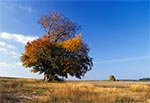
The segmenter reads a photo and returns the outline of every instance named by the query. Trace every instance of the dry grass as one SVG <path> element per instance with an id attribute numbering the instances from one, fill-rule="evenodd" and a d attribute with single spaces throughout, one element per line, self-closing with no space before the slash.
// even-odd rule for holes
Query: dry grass
<path id="1" fill-rule="evenodd" d="M 150 103 L 150 82 L 134 82 L 130 81 L 126 82 L 116 81 L 118 82 L 102 81 L 68 81 L 61 83 L 44 83 L 43 81 L 34 79 L 25 79 L 5 78 L 0 78 L 0 103 Z"/>

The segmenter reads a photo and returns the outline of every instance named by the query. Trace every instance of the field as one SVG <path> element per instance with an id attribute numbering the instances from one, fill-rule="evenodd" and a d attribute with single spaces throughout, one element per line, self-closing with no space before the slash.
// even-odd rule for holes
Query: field
<path id="1" fill-rule="evenodd" d="M 118 81 L 114 82 L 106 81 L 67 81 L 59 83 L 46 83 L 41 80 L 33 79 L 12 78 L 0 77 L 0 103 L 150 103 L 150 82 L 126 81 Z"/>

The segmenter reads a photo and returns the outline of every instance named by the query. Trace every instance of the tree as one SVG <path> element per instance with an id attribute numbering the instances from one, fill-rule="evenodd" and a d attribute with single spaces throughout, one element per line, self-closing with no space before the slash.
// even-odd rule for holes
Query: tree
<path id="1" fill-rule="evenodd" d="M 91 70 L 92 66 L 93 66 L 92 59 L 90 56 L 88 56 L 89 49 L 87 45 L 82 41 L 82 35 L 77 35 L 75 36 L 71 30 L 69 33 L 70 28 L 68 31 L 68 33 L 66 33 L 67 28 L 63 30 L 64 32 L 65 33 L 57 32 L 57 29 L 60 30 L 60 28 L 58 28 L 52 29 L 53 27 L 50 29 L 47 29 L 47 26 L 42 26 L 44 27 L 44 29 L 49 30 L 47 35 L 43 35 L 43 37 L 32 41 L 33 42 L 28 42 L 25 46 L 25 51 L 21 56 L 21 58 L 20 58 L 23 65 L 23 66 L 32 68 L 31 71 L 37 73 L 37 72 L 40 74 L 44 73 L 44 81 L 48 82 L 54 80 L 61 80 L 64 78 L 68 78 L 68 75 L 74 76 L 80 79 L 81 79 L 82 75 L 83 77 L 87 71 Z M 54 24 L 60 25 L 61 24 L 60 22 L 54 23 L 57 19 L 57 18 L 61 19 L 60 18 L 57 13 L 52 13 L 50 16 L 52 16 L 51 18 Z M 46 21 L 42 21 L 43 25 L 48 24 L 46 22 Z M 52 31 L 54 33 L 50 34 L 52 33 L 48 33 Z M 65 22 L 63 23 L 67 26 Z M 73 27 L 71 28 L 75 28 L 77 27 Z M 70 35 L 74 35 L 74 38 L 73 36 L 72 36 Z M 54 18 L 52 18 L 53 17 L 54 14 Z M 70 26 L 70 24 L 67 25 Z M 74 25 L 73 25 L 71 26 L 76 26 Z M 69 21 L 68 19 L 67 22 Z"/>

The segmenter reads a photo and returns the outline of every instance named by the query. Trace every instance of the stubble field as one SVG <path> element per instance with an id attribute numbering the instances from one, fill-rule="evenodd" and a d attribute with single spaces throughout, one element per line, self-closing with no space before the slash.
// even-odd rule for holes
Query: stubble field
<path id="1" fill-rule="evenodd" d="M 118 81 L 114 82 L 108 81 L 67 81 L 59 83 L 46 83 L 41 80 L 36 79 L 32 79 L 12 78 L 0 77 L 0 103 L 150 103 L 150 82 L 126 81 Z"/>

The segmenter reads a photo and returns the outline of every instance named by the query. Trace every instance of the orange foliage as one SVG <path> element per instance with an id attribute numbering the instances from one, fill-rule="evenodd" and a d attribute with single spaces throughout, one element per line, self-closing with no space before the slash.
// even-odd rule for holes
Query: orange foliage
<path id="1" fill-rule="evenodd" d="M 27 67 L 29 66 L 30 68 L 30 64 L 34 64 L 38 63 L 38 59 L 40 59 L 37 57 L 41 56 L 45 56 L 46 58 L 48 51 L 47 53 L 47 48 L 50 48 L 51 46 L 51 44 L 48 37 L 45 35 L 42 36 L 44 37 L 31 41 L 33 42 L 28 42 L 25 47 L 25 52 L 23 55 L 22 53 L 21 60 L 23 64 L 23 66 Z"/>
<path id="2" fill-rule="evenodd" d="M 92 65 L 92 57 L 91 59 L 88 55 L 89 48 L 88 50 L 87 45 L 84 44 L 81 37 L 83 36 L 81 35 L 79 35 L 75 38 L 71 38 L 63 42 L 55 43 L 56 42 L 51 42 L 49 37 L 45 35 L 43 37 L 27 43 L 25 47 L 25 53 L 21 55 L 21 60 L 23 64 L 23 66 L 28 67 L 32 67 L 32 72 L 35 72 L 44 73 L 45 76 L 47 76 L 49 82 L 49 79 L 55 79 L 59 78 L 59 76 L 68 78 L 68 74 L 72 76 L 76 76 L 77 78 L 81 78 L 87 71 L 91 70 Z"/>
<path id="3" fill-rule="evenodd" d="M 75 38 L 71 38 L 63 42 L 58 43 L 65 49 L 66 49 L 67 52 L 76 52 L 80 50 L 83 44 L 82 41 L 82 37 L 81 39 L 82 35 L 79 35 Z"/>

